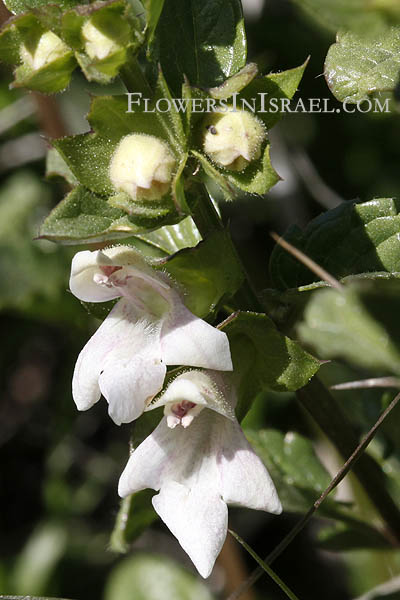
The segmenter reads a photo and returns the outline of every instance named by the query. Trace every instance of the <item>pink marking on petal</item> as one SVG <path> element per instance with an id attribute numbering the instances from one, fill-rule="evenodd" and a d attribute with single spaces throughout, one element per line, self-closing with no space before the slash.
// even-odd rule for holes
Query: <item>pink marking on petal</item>
<path id="1" fill-rule="evenodd" d="M 193 408 L 197 405 L 196 404 L 192 402 L 184 400 L 182 402 L 174 404 L 171 408 L 172 413 L 181 419 Z"/>
<path id="2" fill-rule="evenodd" d="M 100 267 L 101 271 L 108 277 L 109 277 L 115 272 L 122 269 L 122 267 L 120 266 L 103 265 L 101 266 Z"/>

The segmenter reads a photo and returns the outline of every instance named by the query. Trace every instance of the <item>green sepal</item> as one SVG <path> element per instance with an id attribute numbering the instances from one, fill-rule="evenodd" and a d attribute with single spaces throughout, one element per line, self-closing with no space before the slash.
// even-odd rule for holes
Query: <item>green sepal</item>
<path id="1" fill-rule="evenodd" d="M 206 174 L 217 182 L 221 189 L 226 200 L 231 200 L 235 198 L 242 197 L 243 193 L 263 195 L 267 193 L 281 178 L 276 172 L 271 163 L 270 156 L 270 145 L 268 141 L 264 148 L 262 156 L 257 160 L 251 163 L 241 172 L 234 171 L 220 167 L 211 162 L 206 156 L 201 153 L 193 150 L 192 154 L 198 159 Z"/>
<path id="2" fill-rule="evenodd" d="M 76 67 L 76 62 L 73 54 L 70 50 L 62 57 L 54 61 L 49 65 L 45 66 L 35 72 L 27 65 L 22 65 L 15 70 L 15 79 L 11 87 L 24 87 L 46 94 L 56 93 L 65 90 L 70 81 L 72 72 Z"/>
<path id="3" fill-rule="evenodd" d="M 284 236 L 284 239 L 303 252 L 337 279 L 358 275 L 362 278 L 381 278 L 385 272 L 394 275 L 399 271 L 400 257 L 400 202 L 393 198 L 379 198 L 364 203 L 346 202 L 322 214 L 308 224 L 304 232 L 296 227 L 290 228 Z M 317 282 L 319 278 L 283 248 L 276 244 L 270 259 L 270 273 L 273 285 L 277 288 L 283 290 L 307 286 L 313 282 Z"/>
<path id="4" fill-rule="evenodd" d="M 106 84 L 117 76 L 121 68 L 130 59 L 130 52 L 135 51 L 143 41 L 143 36 L 139 19 L 136 18 L 130 5 L 120 0 L 106 3 L 96 3 L 85 6 L 80 6 L 64 14 L 62 21 L 63 36 L 67 43 L 74 49 L 77 61 L 88 80 Z M 115 42 L 116 46 L 110 54 L 102 59 L 96 57 L 92 58 L 85 52 L 85 41 L 81 28 L 89 21 L 99 32 Z"/>
<path id="5" fill-rule="evenodd" d="M 239 312 L 232 315 L 221 324 L 220 328 L 228 335 L 231 351 L 234 371 L 238 379 L 238 401 L 237 412 L 239 420 L 246 414 L 257 394 L 263 389 L 267 389 L 281 392 L 286 391 L 294 391 L 304 386 L 318 370 L 320 365 L 319 361 L 303 350 L 299 344 L 278 332 L 273 323 L 266 315 L 250 312 Z"/>
<path id="6" fill-rule="evenodd" d="M 255 78 L 258 73 L 258 68 L 256 63 L 248 63 L 238 72 L 224 81 L 221 85 L 208 89 L 208 92 L 211 97 L 218 100 L 227 99 L 238 93 L 250 83 Z"/>

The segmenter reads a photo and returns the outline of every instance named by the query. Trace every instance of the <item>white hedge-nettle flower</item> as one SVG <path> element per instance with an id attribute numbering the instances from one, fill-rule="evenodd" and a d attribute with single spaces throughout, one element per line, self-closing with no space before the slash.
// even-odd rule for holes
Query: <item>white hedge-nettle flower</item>
<path id="1" fill-rule="evenodd" d="M 257 117 L 245 110 L 233 110 L 233 107 L 227 107 L 227 112 L 214 112 L 207 116 L 203 123 L 203 148 L 207 155 L 218 165 L 230 170 L 241 171 L 251 162 L 260 157 L 263 143 L 266 137 L 266 130 L 263 124 Z"/>
<path id="2" fill-rule="evenodd" d="M 85 51 L 92 60 L 94 59 L 103 60 L 120 49 L 120 47 L 117 43 L 102 32 L 93 24 L 91 20 L 88 20 L 83 26 L 81 31 L 84 42 Z"/>
<path id="3" fill-rule="evenodd" d="M 56 60 L 63 57 L 67 54 L 71 52 L 67 45 L 55 34 L 49 31 L 42 34 L 34 50 L 28 50 L 25 44 L 22 44 L 20 51 L 22 61 L 35 71 L 47 66 Z"/>
<path id="4" fill-rule="evenodd" d="M 114 153 L 110 164 L 109 173 L 110 179 L 116 190 L 126 192 L 133 200 L 158 200 L 169 191 L 176 164 L 175 158 L 167 143 L 155 136 L 143 134 L 129 134 L 121 140 Z"/>
<path id="5" fill-rule="evenodd" d="M 85 302 L 103 302 L 121 298 L 79 355 L 73 377 L 73 396 L 79 410 L 86 410 L 96 403 L 103 394 L 109 404 L 109 414 L 117 424 L 133 421 L 142 413 L 146 405 L 162 388 L 167 365 L 184 365 L 223 370 L 233 370 L 227 335 L 189 312 L 183 302 L 181 296 L 167 276 L 152 269 L 138 253 L 128 246 L 118 246 L 101 251 L 84 251 L 76 254 L 72 262 L 70 289 L 75 296 Z"/>
<path id="6" fill-rule="evenodd" d="M 133 451 L 119 481 L 119 494 L 123 497 L 149 487 L 160 492 L 151 500 L 156 511 L 177 539 L 203 577 L 209 576 L 226 537 L 228 520 L 227 503 L 279 514 L 282 509 L 275 487 L 264 465 L 247 441 L 234 415 L 234 390 L 222 375 L 213 371 L 202 371 L 190 370 L 176 377 L 163 394 L 150 405 L 149 409 L 164 405 L 164 416 L 157 428 Z"/>

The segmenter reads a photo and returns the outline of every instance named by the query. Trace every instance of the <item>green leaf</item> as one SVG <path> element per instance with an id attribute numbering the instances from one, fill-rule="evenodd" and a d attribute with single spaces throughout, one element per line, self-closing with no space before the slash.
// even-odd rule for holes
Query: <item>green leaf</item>
<path id="1" fill-rule="evenodd" d="M 263 389 L 268 389 L 278 391 L 294 391 L 306 385 L 319 368 L 319 362 L 301 348 L 299 344 L 278 332 L 273 323 L 266 315 L 248 312 L 240 312 L 234 314 L 221 324 L 221 328 L 228 336 L 230 343 L 232 358 L 235 371 L 240 379 L 238 390 L 238 404 L 237 411 L 239 419 L 243 418 L 257 394 Z"/>
<path id="2" fill-rule="evenodd" d="M 57 177 L 58 176 L 64 178 L 69 184 L 76 187 L 79 183 L 77 179 L 69 168 L 67 164 L 59 153 L 55 148 L 51 148 L 47 153 L 46 162 L 46 177 L 49 178 Z"/>
<path id="3" fill-rule="evenodd" d="M 301 339 L 312 346 L 322 358 L 342 358 L 354 364 L 368 369 L 388 371 L 400 375 L 400 334 L 397 317 L 398 311 L 398 296 L 400 288 L 400 281 L 379 281 L 350 286 L 341 291 L 326 289 L 315 292 L 305 309 L 304 320 L 298 328 Z"/>
<path id="4" fill-rule="evenodd" d="M 313 503 L 330 484 L 331 477 L 316 455 L 311 441 L 299 434 L 294 432 L 283 433 L 277 430 L 265 429 L 257 432 L 246 430 L 246 435 L 254 449 L 266 465 L 277 488 L 278 494 L 283 506 L 284 511 L 300 513 L 307 511 Z"/>
<path id="5" fill-rule="evenodd" d="M 399 80 L 400 60 L 400 27 L 394 27 L 381 31 L 376 36 L 368 36 L 351 32 L 338 33 L 337 42 L 329 49 L 325 65 L 325 76 L 329 87 L 336 98 L 342 102 L 355 103 L 366 99 L 372 94 L 394 90 Z"/>
<path id="6" fill-rule="evenodd" d="M 216 310 L 223 301 L 233 296 L 243 283 L 244 275 L 229 235 L 226 231 L 220 231 L 212 234 L 194 248 L 182 250 L 159 264 L 159 267 L 168 272 L 183 288 L 185 305 L 195 314 L 200 317 L 204 317 Z"/>
<path id="7" fill-rule="evenodd" d="M 381 198 L 364 203 L 346 202 L 312 220 L 303 232 L 298 228 L 290 228 L 283 238 L 302 251 L 332 275 L 338 279 L 357 274 L 361 276 L 373 278 L 385 273 L 395 274 L 399 270 L 400 252 L 400 202 L 392 198 Z M 271 255 L 270 270 L 273 285 L 279 289 L 297 288 L 318 280 L 316 276 L 278 244 Z"/>
<path id="8" fill-rule="evenodd" d="M 323 27 L 328 29 L 335 33 L 341 28 L 352 29 L 361 32 L 363 31 L 374 30 L 380 25 L 387 23 L 395 23 L 400 21 L 400 7 L 397 0 L 369 0 L 368 2 L 362 0 L 324 0 L 294 0 L 297 5 L 311 18 Z"/>
<path id="9" fill-rule="evenodd" d="M 192 218 L 187 217 L 177 224 L 169 226 L 164 226 L 151 232 L 136 235 L 136 237 L 159 249 L 163 252 L 169 255 L 174 254 L 180 250 L 187 248 L 191 248 L 197 245 L 201 240 L 200 234 Z"/>
<path id="10" fill-rule="evenodd" d="M 165 222 L 165 214 L 160 213 L 159 217 L 133 216 L 129 216 L 122 210 L 110 206 L 106 199 L 93 193 L 82 186 L 78 186 L 60 203 L 56 206 L 45 220 L 40 230 L 40 237 L 59 242 L 70 244 L 105 241 L 129 237 L 137 233 L 146 232 L 149 228 L 158 226 L 156 221 Z"/>
<path id="11" fill-rule="evenodd" d="M 193 0 L 169 0 L 164 6 L 155 34 L 160 63 L 169 85 L 178 94 L 184 81 L 183 74 L 187 77 L 192 86 L 203 87 L 211 87 L 219 85 L 227 78 L 235 74 L 244 67 L 246 60 L 246 41 L 240 0 L 207 0 L 200 2 Z"/>
<path id="12" fill-rule="evenodd" d="M 282 117 L 282 113 L 279 110 L 281 100 L 291 100 L 295 94 L 301 81 L 309 59 L 307 59 L 304 63 L 297 67 L 278 73 L 274 73 L 258 78 L 253 79 L 238 95 L 237 100 L 238 105 L 240 108 L 242 100 L 246 100 L 252 107 L 253 103 L 253 99 L 257 99 L 255 104 L 257 117 L 261 119 L 268 130 L 272 128 Z M 272 98 L 278 100 L 278 110 L 271 102 Z"/>
<path id="13" fill-rule="evenodd" d="M 176 563 L 164 556 L 137 554 L 122 561 L 113 569 L 106 585 L 104 600 L 154 600 L 159 600 L 162 596 L 164 600 L 212 600 L 212 597 L 206 586 L 195 577 Z"/>
<path id="14" fill-rule="evenodd" d="M 365 524 L 358 528 L 353 525 L 349 526 L 343 522 L 332 527 L 322 529 L 319 533 L 318 538 L 318 546 L 325 550 L 332 552 L 340 552 L 352 550 L 368 549 L 386 549 L 390 548 L 390 542 L 378 530 Z"/>

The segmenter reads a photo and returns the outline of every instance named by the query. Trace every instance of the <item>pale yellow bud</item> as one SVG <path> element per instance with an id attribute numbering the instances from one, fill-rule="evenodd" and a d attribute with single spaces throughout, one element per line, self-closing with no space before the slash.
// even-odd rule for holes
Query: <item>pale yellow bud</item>
<path id="1" fill-rule="evenodd" d="M 36 71 L 48 65 L 56 60 L 65 56 L 70 50 L 66 44 L 56 35 L 52 32 L 48 31 L 41 36 L 37 45 L 33 52 L 29 51 L 23 43 L 20 50 L 23 62 L 31 67 L 35 71 Z"/>
<path id="2" fill-rule="evenodd" d="M 120 46 L 112 39 L 107 36 L 103 33 L 89 20 L 84 25 L 81 29 L 84 42 L 85 51 L 92 60 L 95 59 L 101 60 L 106 58 L 110 55 L 119 50 Z"/>
<path id="3" fill-rule="evenodd" d="M 231 170 L 240 171 L 247 167 L 249 163 L 259 158 L 261 154 L 262 145 L 266 137 L 266 129 L 260 120 L 248 111 L 240 110 L 233 111 L 233 107 L 227 107 L 227 112 L 214 112 L 207 116 L 203 123 L 204 132 L 203 137 L 203 147 L 206 154 L 218 165 Z"/>
<path id="4" fill-rule="evenodd" d="M 122 139 L 113 155 L 110 165 L 109 174 L 112 183 L 118 191 L 124 191 L 134 200 L 154 200 L 159 199 L 169 191 L 174 170 L 176 166 L 176 161 L 166 142 L 154 136 L 143 134 L 130 134 Z"/>

